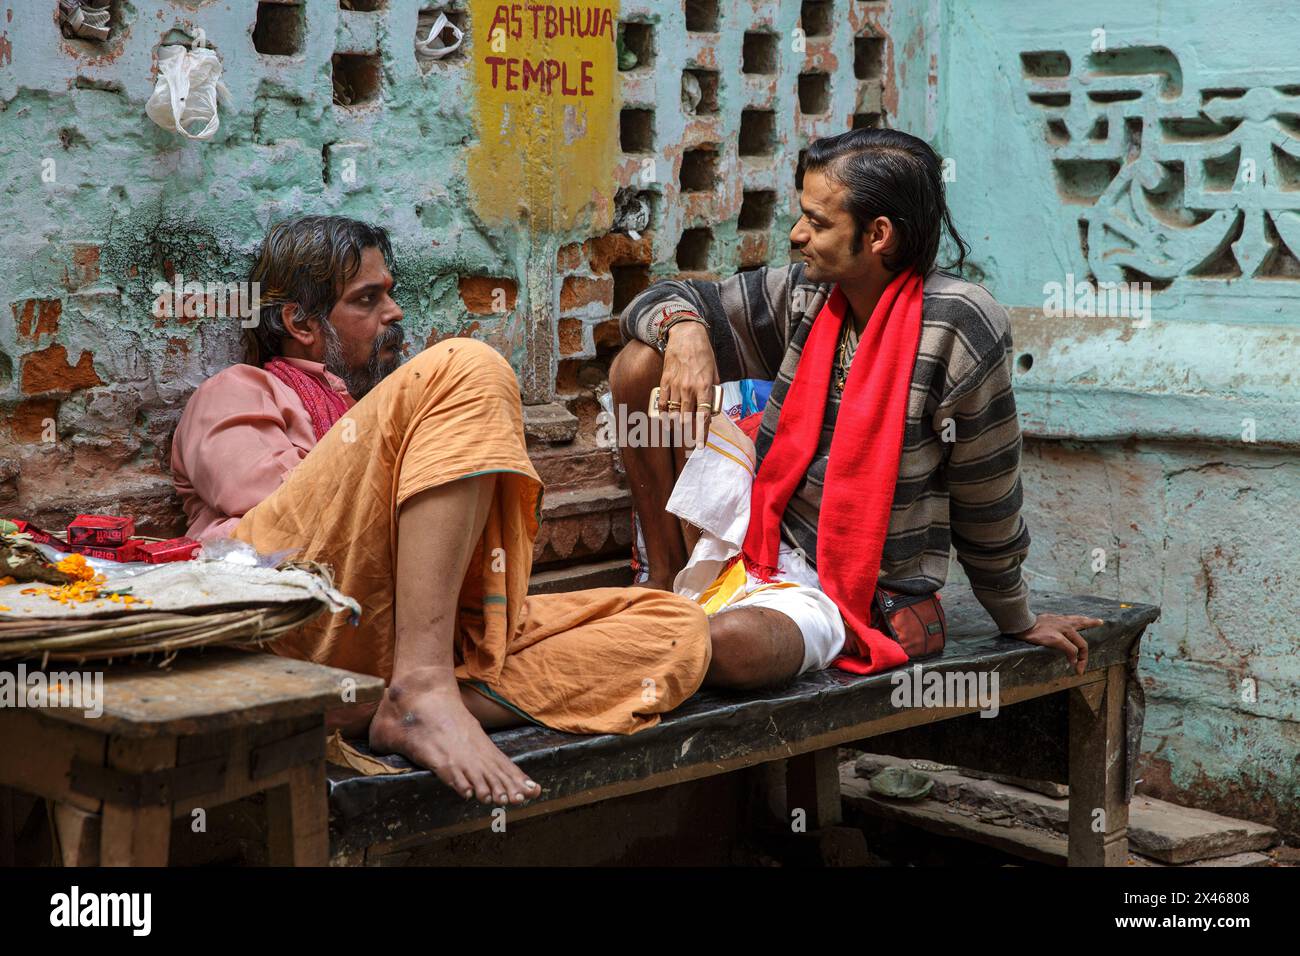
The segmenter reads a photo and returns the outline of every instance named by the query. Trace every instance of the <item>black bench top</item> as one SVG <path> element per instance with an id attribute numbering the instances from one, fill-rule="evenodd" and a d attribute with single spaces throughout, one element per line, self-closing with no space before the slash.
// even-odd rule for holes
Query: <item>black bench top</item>
<path id="1" fill-rule="evenodd" d="M 785 688 L 756 692 L 701 691 L 655 726 L 631 735 L 573 735 L 531 725 L 495 732 L 491 739 L 544 787 L 544 795 L 529 808 L 600 789 L 612 796 L 636 789 L 634 781 L 675 772 L 682 781 L 717 771 L 720 764 L 743 765 L 745 756 L 787 747 L 791 754 L 808 750 L 807 741 L 899 712 L 891 702 L 897 670 L 862 677 L 832 668 L 805 676 Z M 489 818 L 492 808 L 456 795 L 431 772 L 418 769 L 405 774 L 368 777 L 331 764 L 328 773 L 332 844 L 335 853 Z M 918 662 L 924 672 L 997 670 L 1001 697 L 1014 696 L 1014 690 L 1075 675 L 1062 653 L 1002 636 L 968 590 L 954 588 L 943 593 L 950 634 L 943 654 Z M 1082 632 L 1089 644 L 1089 673 L 1126 660 L 1135 638 L 1160 615 L 1158 606 L 1125 604 L 1095 597 L 1035 592 L 1030 600 L 1035 611 L 1094 616 L 1106 623 Z M 402 757 L 381 758 L 395 767 L 411 767 Z"/>

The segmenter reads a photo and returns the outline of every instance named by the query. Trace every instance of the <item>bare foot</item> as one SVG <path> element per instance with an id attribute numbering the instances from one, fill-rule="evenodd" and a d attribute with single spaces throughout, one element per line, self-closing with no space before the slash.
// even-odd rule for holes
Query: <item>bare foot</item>
<path id="1" fill-rule="evenodd" d="M 466 798 L 476 796 L 482 803 L 521 804 L 541 794 L 541 788 L 494 746 L 477 719 L 467 710 L 455 679 L 418 672 L 391 683 L 370 725 L 369 746 L 378 753 L 399 753 L 417 764 L 434 771 L 442 781 Z"/>

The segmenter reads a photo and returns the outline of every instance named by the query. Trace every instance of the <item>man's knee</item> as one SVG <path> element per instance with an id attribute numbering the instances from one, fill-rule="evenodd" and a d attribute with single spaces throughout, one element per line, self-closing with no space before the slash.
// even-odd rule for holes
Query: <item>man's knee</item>
<path id="1" fill-rule="evenodd" d="M 712 661 L 709 671 L 709 684 L 740 689 L 753 689 L 783 684 L 796 677 L 803 660 L 803 638 L 796 625 L 786 617 L 760 608 L 743 608 L 716 614 L 710 618 L 710 637 L 712 649 Z"/>
<path id="2" fill-rule="evenodd" d="M 633 340 L 625 345 L 618 353 L 611 364 L 609 378 L 611 389 L 616 393 L 652 388 L 660 382 L 663 366 L 663 358 L 656 349 L 638 340 Z"/>
<path id="3" fill-rule="evenodd" d="M 508 383 L 514 390 L 518 391 L 518 381 L 510 362 L 489 344 L 467 337 L 451 337 L 443 340 L 425 349 L 409 360 L 401 369 L 408 375 L 423 378 L 431 386 L 447 375 L 455 379 L 470 379 L 479 380 L 496 379 Z"/>

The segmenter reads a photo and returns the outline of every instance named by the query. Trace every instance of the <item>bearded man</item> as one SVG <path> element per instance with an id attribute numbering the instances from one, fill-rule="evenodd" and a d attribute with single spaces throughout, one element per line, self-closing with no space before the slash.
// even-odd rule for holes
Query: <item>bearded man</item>
<path id="1" fill-rule="evenodd" d="M 231 366 L 204 382 L 190 398 L 174 436 L 171 465 L 192 536 L 209 539 L 229 534 L 265 553 L 287 550 L 333 567 L 336 585 L 363 606 L 359 625 L 325 614 L 273 644 L 276 653 L 382 677 L 389 683 L 381 703 L 337 712 L 331 723 L 353 733 L 366 731 L 375 752 L 403 754 L 463 794 L 486 802 L 521 803 L 542 791 L 491 743 L 485 730 L 528 722 L 576 733 L 631 733 L 650 726 L 700 687 L 710 655 L 706 615 L 687 598 L 645 588 L 603 588 L 565 594 L 526 596 L 543 489 L 526 451 L 518 383 L 508 362 L 485 343 L 466 338 L 446 338 L 401 365 L 402 311 L 393 299 L 392 250 L 384 229 L 346 218 L 312 216 L 275 225 L 264 240 L 249 278 L 260 287 L 261 310 L 255 334 L 259 363 Z"/>

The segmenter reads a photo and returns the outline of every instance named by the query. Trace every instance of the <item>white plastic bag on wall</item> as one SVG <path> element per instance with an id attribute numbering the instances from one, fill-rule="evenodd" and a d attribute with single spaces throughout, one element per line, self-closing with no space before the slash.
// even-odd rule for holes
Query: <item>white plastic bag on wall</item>
<path id="1" fill-rule="evenodd" d="M 463 32 L 442 13 L 439 14 L 431 26 L 427 35 L 422 41 L 419 36 L 419 27 L 417 27 L 415 46 L 417 60 L 423 65 L 448 55 L 460 47 L 463 40 Z M 450 31 L 450 40 L 444 40 L 442 34 L 446 31 Z"/>
<path id="2" fill-rule="evenodd" d="M 205 141 L 211 139 L 220 127 L 217 107 L 218 93 L 228 98 L 229 94 L 221 80 L 222 66 L 214 50 L 199 47 L 192 50 L 178 44 L 160 47 L 158 58 L 158 73 L 155 88 L 146 105 L 146 113 L 156 124 L 166 130 L 178 132 L 190 139 Z M 204 124 L 198 132 L 189 131 L 199 124 Z"/>

